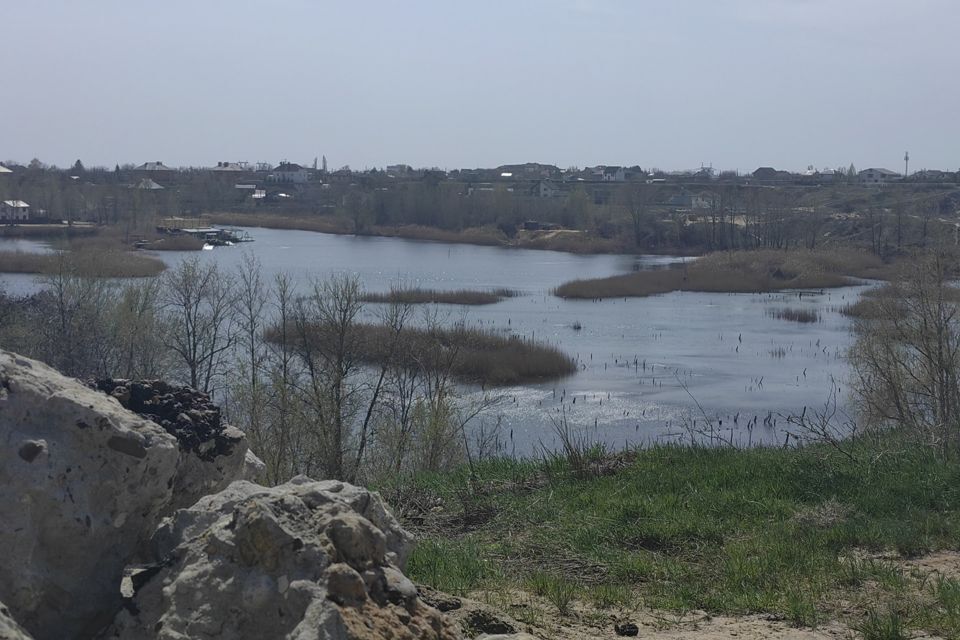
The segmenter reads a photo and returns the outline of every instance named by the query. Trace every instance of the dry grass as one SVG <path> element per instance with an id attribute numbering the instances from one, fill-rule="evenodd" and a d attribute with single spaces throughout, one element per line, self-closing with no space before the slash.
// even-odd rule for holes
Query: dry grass
<path id="1" fill-rule="evenodd" d="M 204 221 L 212 224 L 268 228 L 273 229 L 298 230 L 337 234 L 345 234 L 352 233 L 352 224 L 348 219 L 335 216 L 289 216 L 270 214 L 230 213 L 221 212 L 204 216 Z"/>
<path id="2" fill-rule="evenodd" d="M 95 235 L 101 229 L 89 223 L 78 223 L 71 226 L 51 223 L 47 224 L 5 225 L 0 225 L 0 237 L 41 238 L 57 238 L 66 236 L 70 237 Z"/>
<path id="3" fill-rule="evenodd" d="M 820 316 L 818 311 L 814 309 L 787 308 L 781 309 L 774 309 L 767 312 L 769 316 L 777 319 L 801 323 L 814 323 L 820 321 Z"/>
<path id="4" fill-rule="evenodd" d="M 577 280 L 563 284 L 554 291 L 558 297 L 572 298 L 639 297 L 677 291 L 723 292 L 738 293 L 765 292 L 787 289 L 808 288 L 818 289 L 843 286 L 851 283 L 851 277 L 870 278 L 888 278 L 893 270 L 871 254 L 854 250 L 788 251 L 762 250 L 714 253 L 676 268 L 656 271 L 644 271 L 594 280 Z"/>
<path id="5" fill-rule="evenodd" d="M 507 238 L 501 231 L 493 227 L 483 227 L 469 228 L 459 231 L 452 231 L 431 227 L 416 225 L 403 225 L 401 226 L 374 226 L 369 235 L 462 244 L 471 244 L 491 246 L 501 246 L 507 244 Z"/>
<path id="6" fill-rule="evenodd" d="M 201 250 L 204 245 L 204 241 L 198 238 L 186 235 L 164 235 L 157 238 L 148 238 L 149 245 L 145 248 L 155 251 L 196 251 Z"/>
<path id="7" fill-rule="evenodd" d="M 387 293 L 366 293 L 361 297 L 364 302 L 380 303 L 427 304 L 485 305 L 496 303 L 504 299 L 517 296 L 518 292 L 514 290 L 502 288 L 490 290 L 463 290 L 443 291 L 428 289 L 409 288 L 393 290 Z"/>
<path id="8" fill-rule="evenodd" d="M 45 275 L 54 274 L 64 270 L 80 275 L 92 277 L 149 277 L 158 275 L 166 268 L 165 264 L 157 258 L 132 252 L 116 250 L 75 250 L 46 254 L 19 252 L 0 252 L 0 272 L 13 273 L 25 273 Z"/>
<path id="9" fill-rule="evenodd" d="M 402 331 L 400 347 L 391 349 L 393 339 L 392 330 L 385 325 L 359 324 L 354 326 L 355 333 L 348 341 L 358 346 L 360 359 L 371 364 L 379 364 L 391 358 L 396 366 L 439 372 L 448 367 L 451 375 L 456 381 L 496 386 L 504 386 L 555 379 L 572 374 L 577 370 L 574 360 L 556 348 L 529 340 L 461 327 L 430 329 L 407 328 Z M 311 331 L 310 340 L 322 341 L 326 332 L 320 326 Z M 276 338 L 276 329 L 267 332 L 268 341 Z"/>

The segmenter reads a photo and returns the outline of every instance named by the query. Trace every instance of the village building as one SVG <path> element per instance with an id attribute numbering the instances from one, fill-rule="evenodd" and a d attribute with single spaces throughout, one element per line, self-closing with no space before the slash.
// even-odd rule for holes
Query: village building
<path id="1" fill-rule="evenodd" d="M 242 172 L 248 170 L 245 162 L 218 162 L 216 166 L 210 168 L 211 171 L 224 172 Z"/>
<path id="2" fill-rule="evenodd" d="M 134 168 L 134 171 L 166 172 L 172 172 L 175 170 L 166 166 L 160 161 L 154 162 L 147 162 Z"/>
<path id="3" fill-rule="evenodd" d="M 153 180 L 149 178 L 142 178 L 139 182 L 132 186 L 132 188 L 143 190 L 148 190 L 153 191 L 158 190 L 162 190 L 165 188 Z"/>
<path id="4" fill-rule="evenodd" d="M 870 185 L 884 185 L 900 179 L 900 174 L 884 168 L 869 168 L 858 172 L 858 178 L 860 183 Z"/>
<path id="5" fill-rule="evenodd" d="M 272 170 L 271 174 L 267 176 L 267 180 L 273 182 L 290 183 L 299 184 L 306 183 L 309 179 L 309 171 L 304 167 L 298 164 L 284 162 Z"/>
<path id="6" fill-rule="evenodd" d="M 597 166 L 592 171 L 592 179 L 595 180 L 607 182 L 624 182 L 626 179 L 626 175 L 624 167 L 618 166 Z"/>
<path id="7" fill-rule="evenodd" d="M 531 195 L 542 198 L 549 198 L 562 197 L 566 195 L 566 191 L 552 181 L 543 180 L 536 183 Z"/>
<path id="8" fill-rule="evenodd" d="M 28 221 L 30 216 L 30 205 L 22 200 L 5 200 L 0 205 L 0 222 L 7 222 L 7 223 Z"/>

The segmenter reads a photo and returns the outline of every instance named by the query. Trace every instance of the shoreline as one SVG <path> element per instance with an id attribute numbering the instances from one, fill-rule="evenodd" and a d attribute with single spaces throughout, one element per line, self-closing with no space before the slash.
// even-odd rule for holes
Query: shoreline
<path id="1" fill-rule="evenodd" d="M 554 251 L 582 255 L 673 255 L 681 257 L 694 257 L 703 255 L 703 251 L 678 248 L 632 248 L 621 241 L 590 236 L 586 232 L 575 230 L 543 231 L 518 231 L 516 238 L 511 239 L 494 227 L 474 227 L 459 231 L 449 231 L 437 228 L 417 225 L 387 226 L 372 226 L 367 231 L 359 233 L 349 228 L 349 221 L 331 216 L 301 217 L 247 214 L 243 213 L 215 213 L 202 216 L 213 224 L 272 229 L 306 231 L 336 235 L 350 235 L 360 237 L 384 237 L 445 243 L 536 250 Z"/>

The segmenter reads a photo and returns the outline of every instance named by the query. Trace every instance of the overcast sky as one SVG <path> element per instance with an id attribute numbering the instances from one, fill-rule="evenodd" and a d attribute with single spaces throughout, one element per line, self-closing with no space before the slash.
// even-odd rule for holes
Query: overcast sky
<path id="1" fill-rule="evenodd" d="M 912 168 L 960 168 L 959 0 L 475 0 L 322 2 L 317 0 L 97 0 L 0 0 L 3 82 L 0 86 L 0 159 L 40 160 L 64 166 L 80 157 L 88 166 L 157 160 L 173 166 L 205 166 L 224 160 L 311 162 L 324 153 L 332 167 L 378 167 L 394 163 L 451 168 L 537 161 L 561 166 L 615 164 L 678 169 L 709 165 L 748 172 L 763 164 L 788 169 L 856 164 L 903 170 L 903 151 L 910 150 Z"/>

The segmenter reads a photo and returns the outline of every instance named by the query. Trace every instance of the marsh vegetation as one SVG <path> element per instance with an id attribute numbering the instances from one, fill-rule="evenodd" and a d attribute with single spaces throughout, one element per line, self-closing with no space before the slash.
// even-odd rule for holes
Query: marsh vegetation
<path id="1" fill-rule="evenodd" d="M 768 292 L 789 289 L 819 289 L 844 286 L 853 283 L 852 278 L 888 278 L 894 270 L 872 254 L 849 249 L 845 250 L 801 250 L 783 251 L 767 250 L 712 253 L 698 259 L 684 262 L 669 269 L 643 271 L 597 279 L 571 281 L 556 288 L 555 293 L 558 297 L 587 299 L 648 296 L 676 291 L 751 293 Z"/>
<path id="2" fill-rule="evenodd" d="M 426 304 L 482 305 L 493 304 L 520 294 L 516 290 L 505 288 L 498 288 L 487 290 L 470 290 L 464 289 L 448 291 L 416 288 L 396 288 L 386 293 L 365 293 L 362 298 L 364 302 L 379 303 Z"/>

